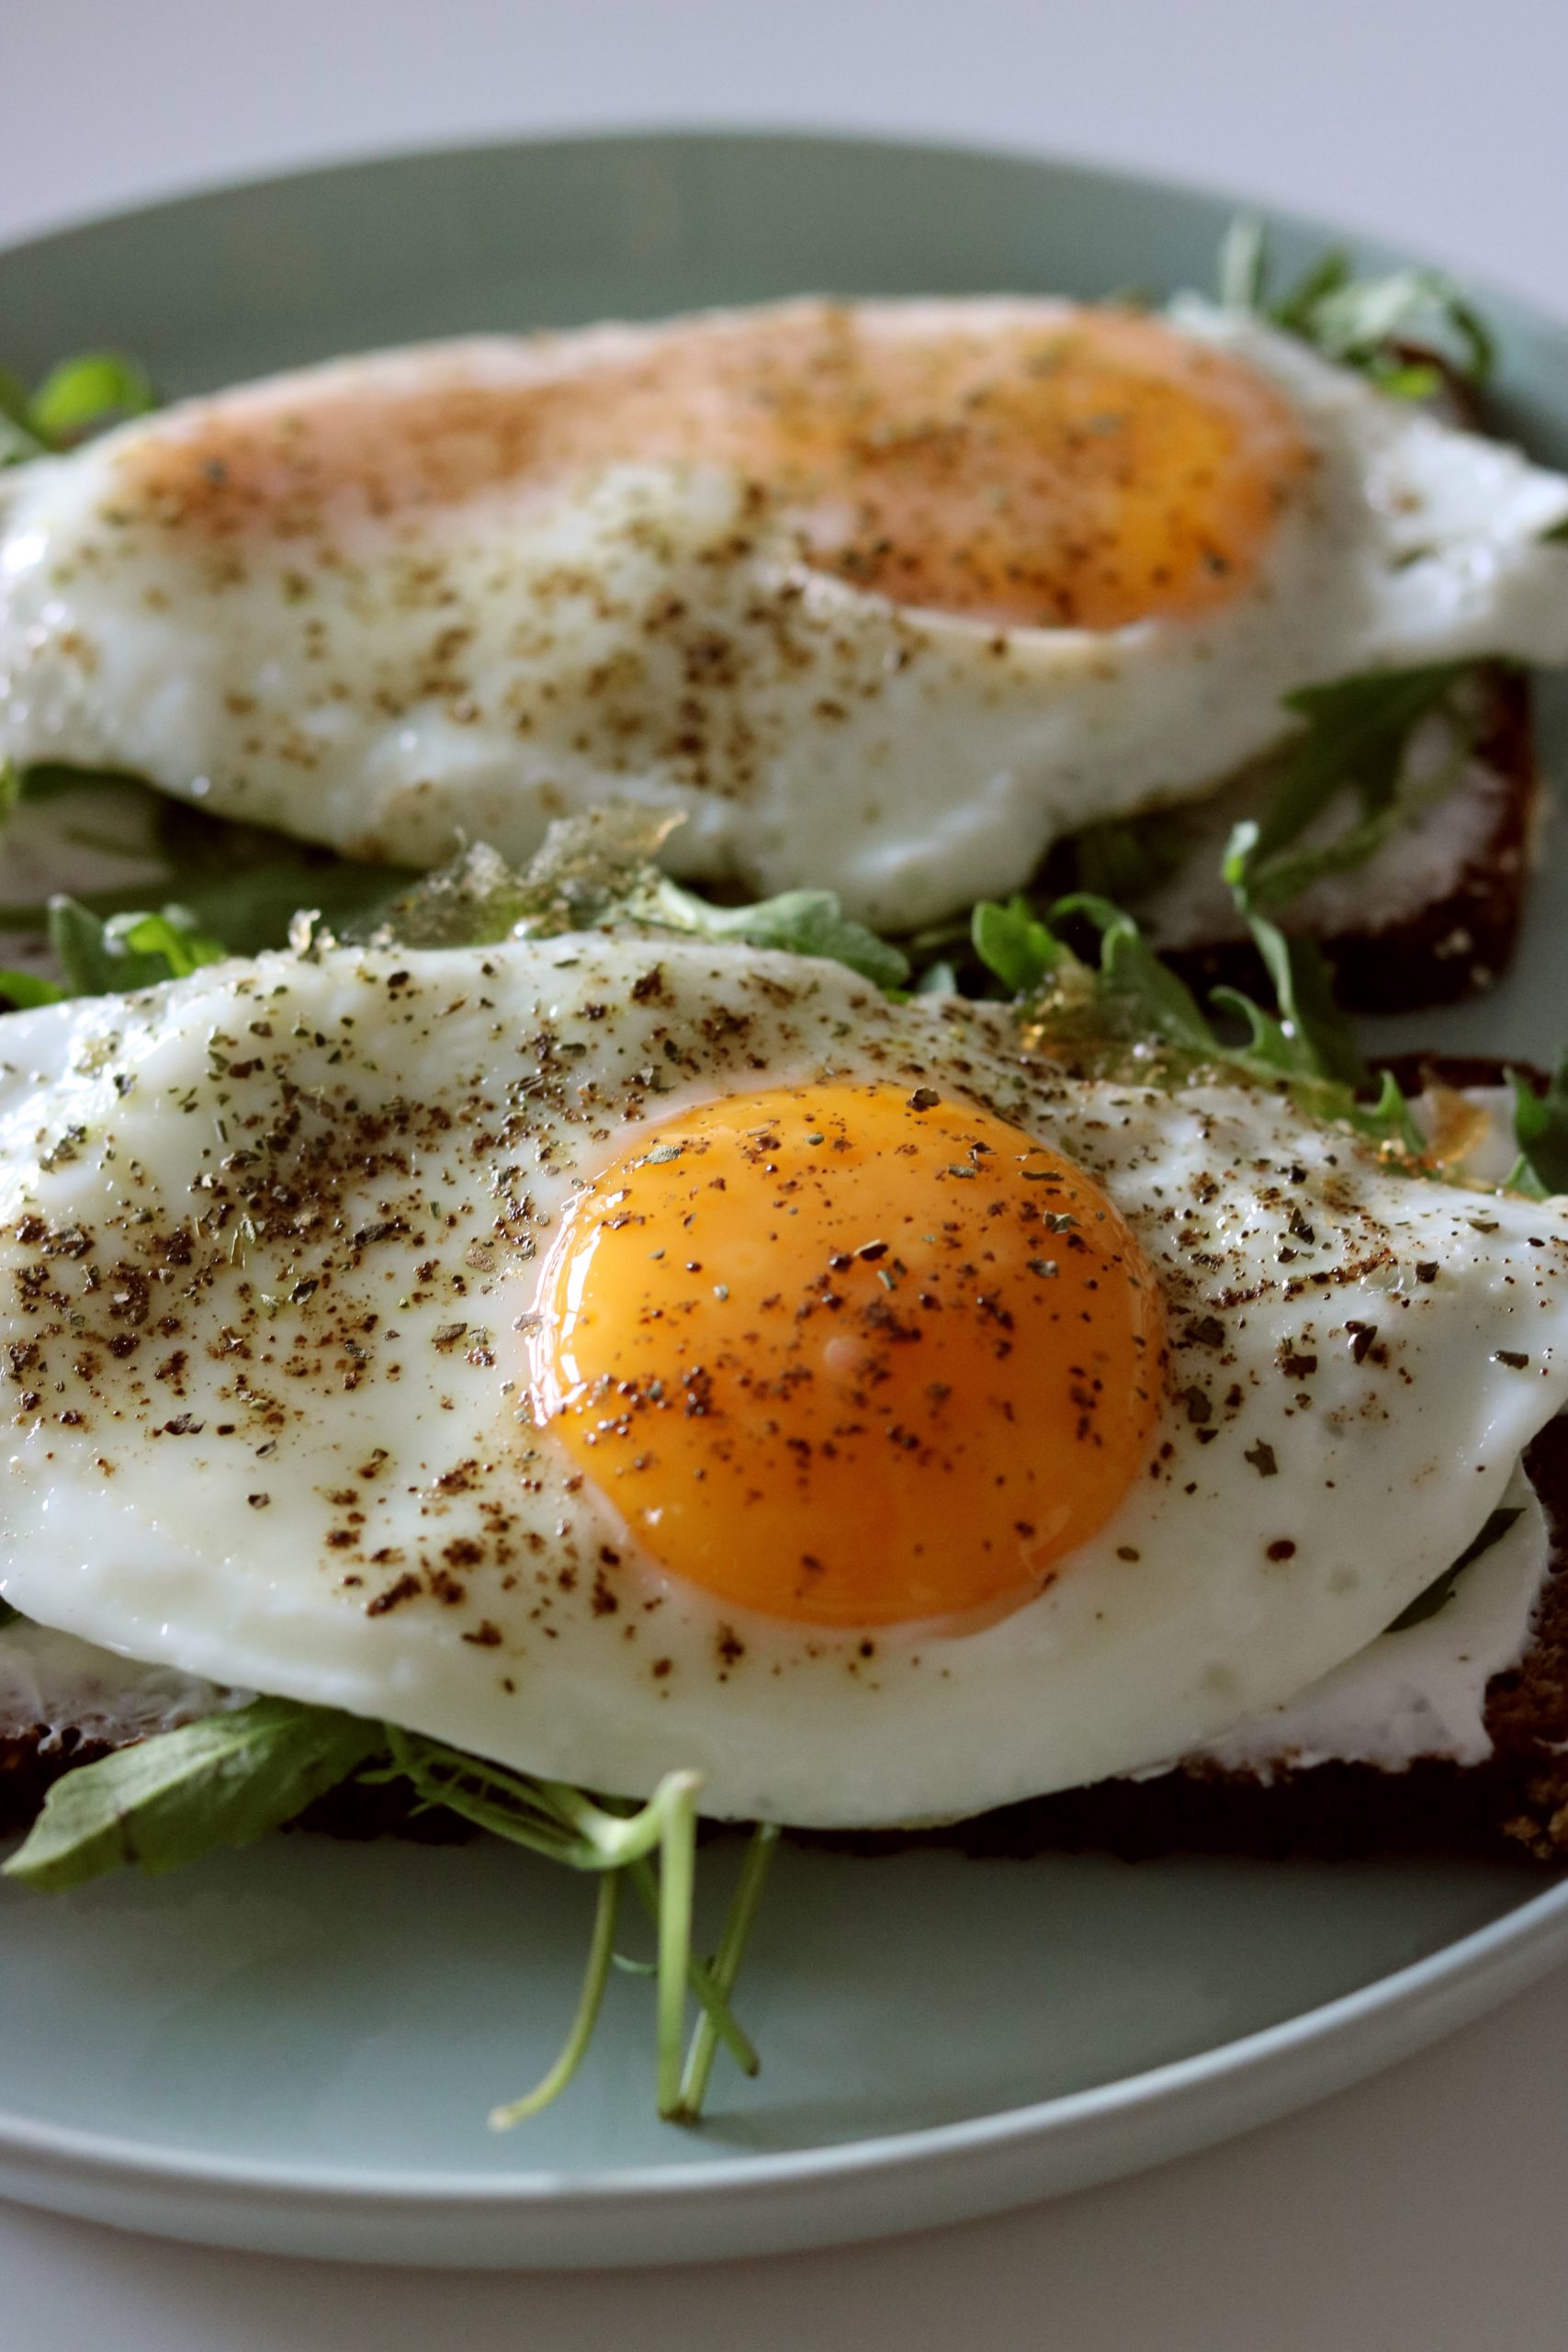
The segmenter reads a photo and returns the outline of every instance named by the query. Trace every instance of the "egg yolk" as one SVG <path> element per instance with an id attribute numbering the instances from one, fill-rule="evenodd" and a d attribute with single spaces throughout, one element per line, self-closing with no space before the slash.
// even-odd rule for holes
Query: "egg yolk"
<path id="1" fill-rule="evenodd" d="M 1043 1589 L 1062 1560 L 1103 1527 L 1144 1466 L 1160 1401 L 1164 1332 L 1161 1293 L 1135 1239 L 1103 1192 L 1085 1171 L 985 1110 L 879 1080 L 782 1088 L 708 1103 L 649 1132 L 575 1197 L 547 1262 L 530 1342 L 534 1414 L 614 1507 L 648 1557 L 720 1601 L 819 1626 L 879 1625 L 1006 1612 Z"/>
<path id="2" fill-rule="evenodd" d="M 336 531 L 354 512 L 398 527 L 499 486 L 556 497 L 615 462 L 669 460 L 726 468 L 742 477 L 751 518 L 784 521 L 807 562 L 896 602 L 1007 626 L 1111 629 L 1144 618 L 1200 616 L 1245 592 L 1312 457 L 1295 413 L 1277 388 L 1242 361 L 1156 319 L 1119 309 L 1041 305 L 1035 315 L 933 327 L 904 313 L 820 303 L 682 323 L 631 346 L 562 352 L 533 376 L 498 381 L 450 370 L 284 398 L 265 390 L 215 404 L 203 422 L 125 453 L 126 497 L 144 501 L 163 527 L 234 538 L 259 533 L 294 541 Z"/>

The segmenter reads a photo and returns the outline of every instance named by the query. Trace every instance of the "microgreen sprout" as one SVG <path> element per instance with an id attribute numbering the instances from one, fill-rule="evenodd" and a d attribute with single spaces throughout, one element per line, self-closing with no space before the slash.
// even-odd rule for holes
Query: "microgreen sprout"
<path id="1" fill-rule="evenodd" d="M 1254 312 L 1313 345 L 1332 361 L 1363 370 L 1385 391 L 1404 398 L 1427 398 L 1442 387 L 1438 368 L 1409 357 L 1405 345 L 1436 349 L 1454 375 L 1479 383 L 1492 372 L 1496 354 L 1490 330 L 1454 280 L 1434 268 L 1408 267 L 1372 277 L 1358 277 L 1349 255 L 1337 247 L 1322 254 L 1282 294 L 1272 293 L 1268 229 L 1256 216 L 1242 216 L 1233 221 L 1220 246 L 1217 291 L 1224 307 Z"/>

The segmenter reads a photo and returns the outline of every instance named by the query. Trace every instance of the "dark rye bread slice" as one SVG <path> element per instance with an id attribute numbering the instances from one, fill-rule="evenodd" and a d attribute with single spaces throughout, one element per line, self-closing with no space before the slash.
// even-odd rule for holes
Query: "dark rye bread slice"
<path id="1" fill-rule="evenodd" d="M 1330 966 L 1337 1001 L 1352 1012 L 1390 1014 L 1435 1007 L 1483 992 L 1507 969 L 1518 938 L 1542 803 L 1529 677 L 1494 663 L 1483 673 L 1486 702 L 1473 745 L 1474 765 L 1485 777 L 1456 787 L 1471 800 L 1468 849 L 1455 860 L 1443 887 L 1388 913 L 1382 881 L 1372 873 L 1348 893 L 1348 918 L 1314 931 Z M 1156 947 L 1200 993 L 1224 984 L 1267 999 L 1268 977 L 1238 922 L 1193 944 L 1161 941 L 1157 905 L 1142 910 Z M 1437 351 L 1403 342 L 1393 351 L 1404 363 L 1436 368 L 1442 383 L 1426 405 L 1443 421 L 1478 434 L 1490 429 L 1484 403 L 1476 387 Z"/>
<path id="2" fill-rule="evenodd" d="M 1315 931 L 1332 971 L 1337 999 L 1349 1010 L 1365 1013 L 1396 1013 L 1455 1001 L 1486 989 L 1507 969 L 1520 930 L 1541 802 L 1529 681 L 1525 674 L 1493 664 L 1483 673 L 1484 703 L 1473 747 L 1471 773 L 1453 788 L 1468 805 L 1448 811 L 1461 838 L 1436 888 L 1415 896 L 1389 887 L 1388 868 L 1400 855 L 1397 841 L 1387 848 L 1378 867 L 1337 887 L 1334 927 Z M 1215 935 L 1196 942 L 1168 934 L 1157 894 L 1137 910 L 1156 948 L 1201 995 L 1220 983 L 1267 996 L 1268 979 L 1254 949 L 1221 906 Z M 1216 868 L 1221 845 L 1212 844 Z"/>

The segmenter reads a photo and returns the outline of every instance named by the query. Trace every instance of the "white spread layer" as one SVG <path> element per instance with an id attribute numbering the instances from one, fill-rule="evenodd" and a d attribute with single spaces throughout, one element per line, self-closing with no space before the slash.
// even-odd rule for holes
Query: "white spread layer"
<path id="1" fill-rule="evenodd" d="M 1267 1777 L 1279 1766 L 1301 1769 L 1333 1759 L 1399 1770 L 1419 1757 L 1438 1757 L 1470 1766 L 1491 1751 L 1483 1712 L 1488 1681 L 1522 1657 L 1551 1555 L 1547 1518 L 1521 1468 L 1506 1490 L 1503 1505 L 1522 1514 L 1506 1534 L 1461 1574 L 1448 1601 L 1429 1618 L 1399 1633 L 1387 1633 L 1287 1704 L 1252 1717 L 1199 1755 L 1202 1760 Z M 66 1634 L 21 1621 L 0 1632 L 0 1737 L 42 1725 L 116 1741 L 152 1736 L 247 1698 L 170 1668 L 148 1667 Z M 1134 1776 L 1154 1777 L 1164 1766 Z"/>
<path id="2" fill-rule="evenodd" d="M 76 1729 L 85 1737 L 117 1743 L 156 1735 L 243 1701 L 250 1694 L 231 1692 L 175 1668 L 146 1665 L 58 1631 L 18 1619 L 0 1632 L 0 1737 L 43 1729 L 46 1746 L 64 1729 Z"/>
<path id="3" fill-rule="evenodd" d="M 1534 1612 L 1550 1563 L 1550 1534 L 1544 1511 L 1522 1468 L 1517 1468 L 1501 1506 L 1522 1513 L 1504 1537 L 1460 1575 L 1447 1601 L 1429 1617 L 1402 1631 L 1387 1633 L 1289 1702 L 1248 1719 L 1193 1758 L 1268 1778 L 1277 1766 L 1298 1770 L 1335 1759 L 1398 1770 L 1419 1758 L 1440 1758 L 1464 1766 L 1482 1762 L 1492 1750 L 1483 1709 L 1491 1677 L 1518 1662 L 1528 1646 Z"/>

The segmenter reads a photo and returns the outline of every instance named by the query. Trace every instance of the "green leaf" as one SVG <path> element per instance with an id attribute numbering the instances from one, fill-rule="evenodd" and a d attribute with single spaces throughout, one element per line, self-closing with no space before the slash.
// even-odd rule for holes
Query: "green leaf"
<path id="1" fill-rule="evenodd" d="M 1367 1071 L 1349 1023 L 1335 1001 L 1327 966 L 1314 940 L 1290 937 L 1267 919 L 1245 909 L 1255 944 L 1269 975 L 1286 1033 L 1300 1057 L 1299 1066 L 1305 1074 L 1330 1079 L 1355 1088 L 1365 1082 Z"/>
<path id="2" fill-rule="evenodd" d="M 908 957 L 842 911 L 836 895 L 825 890 L 795 890 L 744 907 L 719 907 L 676 884 L 654 861 L 679 817 L 630 803 L 611 802 L 582 817 L 556 821 L 526 871 L 515 871 L 490 846 L 477 843 L 448 867 L 423 878 L 386 907 L 371 937 L 411 946 L 494 944 L 509 937 L 553 936 L 572 930 L 626 926 L 753 944 L 840 962 L 886 990 L 901 989 L 910 974 Z"/>
<path id="3" fill-rule="evenodd" d="M 1391 1071 L 1385 1069 L 1381 1073 L 1378 1097 L 1370 1104 L 1359 1100 L 1350 1102 L 1340 1114 L 1352 1128 L 1371 1141 L 1392 1146 L 1417 1159 L 1426 1150 L 1426 1140 L 1416 1122 L 1408 1102 Z"/>
<path id="4" fill-rule="evenodd" d="M 1308 300 L 1298 330 L 1331 360 L 1372 367 L 1397 343 L 1430 344 L 1443 350 L 1457 373 L 1477 384 L 1491 375 L 1496 356 L 1489 329 L 1454 281 L 1439 271 L 1413 267 L 1373 279 L 1351 280 L 1326 288 Z"/>
<path id="5" fill-rule="evenodd" d="M 1157 957 L 1131 915 L 1094 894 L 1074 893 L 1054 902 L 1046 924 L 1021 898 L 1004 907 L 983 901 L 973 915 L 976 949 L 1010 993 L 1024 998 L 1030 1021 L 1047 1034 L 1110 1046 L 1120 1040 L 1162 1041 L 1200 1064 L 1229 1065 L 1268 1083 L 1287 1086 L 1308 1116 L 1348 1125 L 1371 1141 L 1418 1157 L 1423 1143 L 1405 1100 L 1387 1073 L 1374 1102 L 1361 1100 L 1368 1076 L 1348 1025 L 1334 1002 L 1326 967 L 1313 943 L 1291 940 L 1264 918 L 1249 917 L 1254 937 L 1277 991 L 1279 1012 L 1272 1014 L 1236 989 L 1216 989 L 1211 1001 L 1246 1025 L 1247 1038 L 1238 1046 L 1219 1035 L 1186 984 Z M 1056 933 L 1076 921 L 1088 922 L 1100 934 L 1099 971 L 1080 961 Z"/>
<path id="6" fill-rule="evenodd" d="M 294 914 L 310 909 L 333 927 L 367 917 L 415 879 L 406 870 L 349 860 L 263 828 L 219 818 L 119 774 L 42 765 L 29 768 L 19 781 L 19 796 L 28 803 L 68 804 L 73 794 L 113 789 L 124 803 L 112 820 L 113 843 L 137 861 L 133 904 L 124 886 L 81 893 L 75 903 L 99 919 L 141 910 L 152 893 L 187 910 L 201 932 L 233 954 L 252 955 L 285 944 Z M 48 929 L 51 907 L 46 902 L 0 904 L 0 929 Z M 145 865 L 160 859 L 164 871 L 150 885 Z"/>
<path id="7" fill-rule="evenodd" d="M 1461 750 L 1437 786 L 1401 797 L 1400 772 L 1413 730 L 1429 713 L 1450 701 L 1461 681 L 1473 674 L 1473 664 L 1450 662 L 1402 671 L 1368 673 L 1299 690 L 1285 697 L 1284 708 L 1305 723 L 1280 756 L 1275 780 L 1258 828 L 1248 872 L 1255 904 L 1280 905 L 1320 874 L 1363 863 L 1406 816 L 1457 781 L 1469 751 L 1470 729 L 1461 729 Z M 1283 854 L 1347 787 L 1354 787 L 1361 803 L 1362 823 L 1332 847 L 1299 854 L 1293 865 Z"/>
<path id="8" fill-rule="evenodd" d="M 1477 1535 L 1454 1563 L 1415 1597 L 1386 1630 L 1391 1633 L 1406 1630 L 1431 1618 L 1450 1600 L 1459 1576 L 1501 1539 L 1523 1515 L 1520 1507 L 1507 1507 L 1492 1511 Z"/>
<path id="9" fill-rule="evenodd" d="M 1262 304 L 1273 323 L 1307 340 L 1313 340 L 1312 322 L 1318 305 L 1339 293 L 1352 281 L 1352 267 L 1348 254 L 1342 248 L 1328 248 L 1308 266 L 1293 287 L 1274 304 Z"/>
<path id="10" fill-rule="evenodd" d="M 886 990 L 900 989 L 909 977 L 908 958 L 864 925 L 842 913 L 838 897 L 830 891 L 798 889 L 740 908 L 718 908 L 665 880 L 658 894 L 657 913 L 650 908 L 649 918 L 716 940 L 739 939 L 751 944 L 839 962 Z"/>
<path id="11" fill-rule="evenodd" d="M 13 1606 L 0 1598 L 0 1631 L 20 1620 L 20 1612 Z"/>
<path id="12" fill-rule="evenodd" d="M 159 912 L 126 912 L 103 920 L 75 899 L 62 896 L 50 902 L 49 941 L 66 973 L 71 991 L 77 996 L 124 993 L 188 975 L 201 967 L 221 960 L 229 952 L 222 944 L 201 932 L 189 910 L 171 903 Z"/>
<path id="13" fill-rule="evenodd" d="M 1439 368 L 1432 364 L 1375 358 L 1367 362 L 1366 372 L 1378 390 L 1393 398 L 1419 401 L 1432 399 L 1444 390 L 1444 378 Z"/>
<path id="14" fill-rule="evenodd" d="M 92 353 L 63 361 L 51 370 L 28 404 L 26 423 L 43 444 L 55 447 L 71 445 L 112 420 L 148 413 L 158 406 L 158 398 L 148 376 L 135 362 L 114 353 Z"/>
<path id="15" fill-rule="evenodd" d="M 64 1001 L 67 995 L 65 989 L 38 975 L 17 969 L 0 969 L 0 996 L 15 1010 L 29 1010 Z"/>
<path id="16" fill-rule="evenodd" d="M 1514 1095 L 1515 1132 L 1521 1160 L 1508 1180 L 1515 1189 L 1535 1192 L 1539 1197 L 1568 1192 L 1568 1049 L 1563 1049 L 1543 1094 L 1537 1092 L 1526 1075 L 1513 1069 L 1507 1073 Z"/>
<path id="17" fill-rule="evenodd" d="M 1016 897 L 1006 905 L 986 900 L 976 905 L 971 919 L 971 942 L 981 961 L 1013 996 L 1032 995 L 1060 962 L 1065 952 L 1046 925 L 1035 916 L 1026 898 Z"/>
<path id="18" fill-rule="evenodd" d="M 29 424 L 29 398 L 23 384 L 9 370 L 0 369 L 0 468 L 22 462 L 44 453 L 44 444 Z"/>
<path id="19" fill-rule="evenodd" d="M 423 1803 L 446 1807 L 476 1826 L 577 1870 L 626 1872 L 658 1930 L 659 2112 L 670 2120 L 692 2120 L 682 2102 L 679 2047 L 686 1988 L 692 1990 L 716 2030 L 748 2074 L 758 2071 L 755 2051 L 734 2019 L 713 1968 L 691 1949 L 698 1775 L 677 1770 L 666 1774 L 645 1806 L 613 1811 L 575 1788 L 523 1775 L 388 1724 L 389 1767 L 367 1776 L 375 1781 L 406 1778 Z M 567 2074 L 547 2077 L 552 2097 L 577 2063 L 597 2010 L 597 1971 L 610 1967 L 608 1948 L 589 1970 L 578 2021 L 561 2062 Z M 534 2112 L 542 2094 L 536 2092 L 517 2109 L 499 2109 L 491 2119 L 503 2126 L 520 2112 Z M 660 1876 L 652 1876 L 649 1857 L 657 1849 Z"/>
<path id="20" fill-rule="evenodd" d="M 53 1786 L 24 1845 L 4 1866 L 6 1875 L 37 1888 L 56 1890 L 78 1884 L 130 1862 L 155 1875 L 179 1867 L 221 1847 L 243 1846 L 294 1817 L 384 1747 L 382 1726 L 349 1715 L 263 1697 L 246 1706 L 121 1748 L 100 1761 L 67 1771 Z"/>
<path id="21" fill-rule="evenodd" d="M 1255 312 L 1314 345 L 1331 360 L 1365 369 L 1384 390 L 1404 397 L 1427 397 L 1442 380 L 1437 371 L 1402 363 L 1396 345 L 1412 343 L 1438 347 L 1456 373 L 1475 383 L 1491 374 L 1496 355 L 1488 326 L 1453 279 L 1435 269 L 1409 268 L 1358 279 L 1348 253 L 1333 247 L 1318 257 L 1283 295 L 1270 300 L 1270 265 L 1265 224 L 1254 217 L 1237 216 L 1225 233 L 1219 254 L 1219 300 L 1227 307 Z"/>
<path id="22" fill-rule="evenodd" d="M 1101 985 L 1110 1000 L 1118 1035 L 1134 1032 L 1162 1037 L 1198 1055 L 1211 1055 L 1216 1048 L 1215 1034 L 1188 987 L 1156 956 L 1131 915 L 1094 893 L 1076 892 L 1055 902 L 1050 918 L 1056 925 L 1076 916 L 1088 922 L 1100 933 Z"/>
<path id="23" fill-rule="evenodd" d="M 224 959 L 227 951 L 221 943 L 202 933 L 190 911 L 171 904 L 158 913 L 116 915 L 105 927 L 105 937 L 115 942 L 128 957 L 162 957 L 173 978 L 186 977 L 201 967 Z"/>

